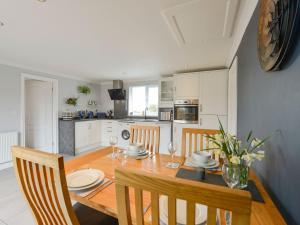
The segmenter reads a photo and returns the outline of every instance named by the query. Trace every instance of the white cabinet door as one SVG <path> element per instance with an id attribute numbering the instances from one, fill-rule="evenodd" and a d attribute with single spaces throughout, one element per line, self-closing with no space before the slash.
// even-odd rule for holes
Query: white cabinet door
<path id="1" fill-rule="evenodd" d="M 91 145 L 95 144 L 100 143 L 100 125 L 99 121 L 95 120 L 96 121 L 90 121 L 88 124 L 88 133 L 89 141 L 89 145 Z"/>
<path id="2" fill-rule="evenodd" d="M 160 126 L 160 142 L 159 153 L 164 154 L 169 154 L 168 150 L 168 146 L 171 141 L 171 124 L 169 123 L 167 124 L 154 124 Z"/>
<path id="3" fill-rule="evenodd" d="M 199 105 L 199 113 L 202 114 L 227 115 L 228 101 L 228 70 L 218 70 L 216 71 L 200 72 L 200 82 Z"/>
<path id="4" fill-rule="evenodd" d="M 75 125 L 75 149 L 78 149 L 83 147 L 88 146 L 89 142 L 89 135 L 87 131 L 88 131 L 89 122 L 76 122 Z"/>
<path id="5" fill-rule="evenodd" d="M 184 74 L 176 75 L 174 76 L 175 86 L 175 99 L 198 99 L 199 97 L 199 73 L 192 73 L 190 74 Z"/>
<path id="6" fill-rule="evenodd" d="M 215 129 L 219 130 L 219 124 L 218 117 L 215 115 L 199 115 L 199 128 L 204 129 Z M 225 131 L 227 131 L 227 116 L 219 116 L 219 118 Z"/>
<path id="7" fill-rule="evenodd" d="M 117 121 L 111 121 L 103 120 L 105 121 L 100 121 L 102 122 L 101 125 L 101 142 L 103 146 L 109 146 L 109 140 L 111 136 L 117 136 Z"/>
<path id="8" fill-rule="evenodd" d="M 173 126 L 173 143 L 177 149 L 176 154 L 176 155 L 180 156 L 181 155 L 182 139 L 182 129 L 185 128 L 199 128 L 199 125 L 197 124 L 188 124 L 174 123 Z"/>
<path id="9" fill-rule="evenodd" d="M 160 80 L 159 91 L 159 106 L 162 107 L 173 107 L 174 93 L 174 81 L 173 77 L 169 77 L 171 78 L 165 78 Z"/>

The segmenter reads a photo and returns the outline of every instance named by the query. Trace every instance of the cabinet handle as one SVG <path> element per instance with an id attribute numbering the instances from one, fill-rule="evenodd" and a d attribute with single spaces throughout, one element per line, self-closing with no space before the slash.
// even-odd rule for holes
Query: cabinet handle
<path id="1" fill-rule="evenodd" d="M 199 107 L 200 111 L 201 113 L 203 111 L 203 107 L 201 103 Z"/>
<path id="2" fill-rule="evenodd" d="M 202 125 L 202 118 L 200 118 L 199 123 L 201 127 Z"/>

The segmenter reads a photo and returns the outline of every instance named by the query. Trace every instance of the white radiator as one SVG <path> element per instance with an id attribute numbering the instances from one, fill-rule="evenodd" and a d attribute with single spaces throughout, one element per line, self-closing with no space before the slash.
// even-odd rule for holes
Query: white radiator
<path id="1" fill-rule="evenodd" d="M 10 132 L 6 133 L 0 133 L 0 164 L 5 163 L 12 161 L 11 147 L 18 144 L 18 132 Z"/>

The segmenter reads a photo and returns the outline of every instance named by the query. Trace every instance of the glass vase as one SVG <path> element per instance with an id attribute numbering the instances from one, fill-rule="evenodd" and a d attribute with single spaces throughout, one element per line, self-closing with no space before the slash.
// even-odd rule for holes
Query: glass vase
<path id="1" fill-rule="evenodd" d="M 247 187 L 248 186 L 249 172 L 249 167 L 244 163 L 243 163 L 239 165 L 240 169 L 240 179 L 239 184 L 235 187 L 239 189 L 243 189 Z"/>
<path id="2" fill-rule="evenodd" d="M 236 165 L 231 163 L 225 162 L 222 167 L 222 175 L 225 182 L 230 188 L 236 188 L 240 181 L 240 169 L 239 165 Z"/>

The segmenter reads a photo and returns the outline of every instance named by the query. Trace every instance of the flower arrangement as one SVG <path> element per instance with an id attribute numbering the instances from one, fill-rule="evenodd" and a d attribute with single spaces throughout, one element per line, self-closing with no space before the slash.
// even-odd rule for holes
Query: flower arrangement
<path id="1" fill-rule="evenodd" d="M 248 177 L 248 169 L 252 164 L 256 160 L 261 160 L 265 157 L 264 151 L 260 149 L 269 138 L 269 137 L 265 138 L 261 140 L 253 136 L 253 132 L 250 131 L 244 143 L 235 136 L 225 132 L 223 126 L 219 119 L 220 134 L 212 136 L 213 135 L 207 135 L 210 141 L 210 146 L 208 150 L 213 150 L 215 155 L 220 155 L 224 157 L 226 163 L 231 167 L 235 166 L 240 168 L 240 184 L 241 188 L 247 187 Z"/>

